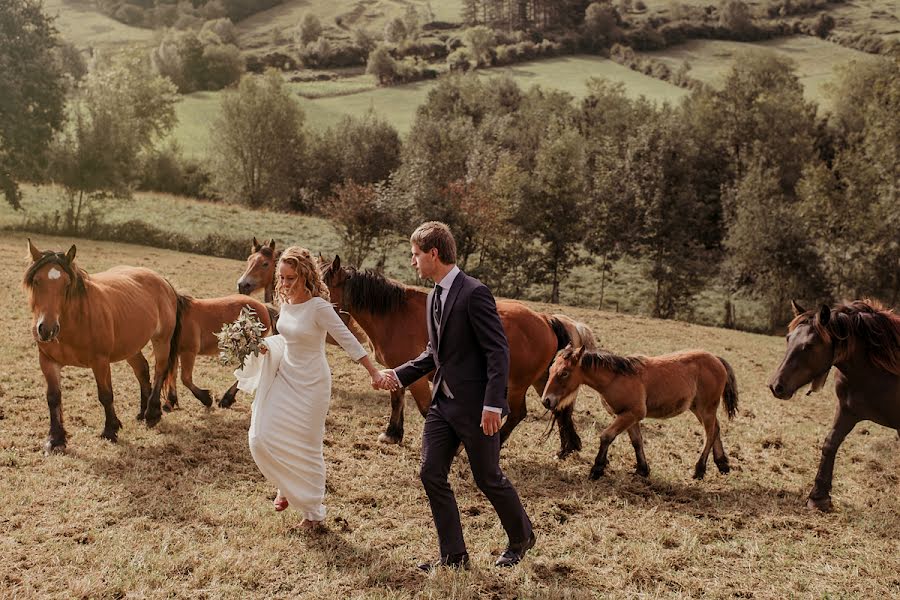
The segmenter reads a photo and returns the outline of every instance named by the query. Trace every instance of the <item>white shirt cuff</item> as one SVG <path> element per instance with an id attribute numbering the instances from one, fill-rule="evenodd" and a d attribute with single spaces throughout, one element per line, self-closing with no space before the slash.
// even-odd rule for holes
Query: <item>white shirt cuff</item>
<path id="1" fill-rule="evenodd" d="M 502 415 L 502 408 L 490 406 L 484 406 L 482 409 L 486 411 L 498 413 Z"/>

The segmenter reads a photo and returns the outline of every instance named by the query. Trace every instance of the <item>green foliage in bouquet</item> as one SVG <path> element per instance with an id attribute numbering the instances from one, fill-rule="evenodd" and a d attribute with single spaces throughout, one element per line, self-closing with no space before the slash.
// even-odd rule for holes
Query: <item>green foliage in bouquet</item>
<path id="1" fill-rule="evenodd" d="M 259 319 L 255 311 L 249 306 L 244 306 L 235 322 L 224 324 L 216 336 L 218 340 L 219 358 L 222 364 L 242 368 L 245 360 L 251 354 L 258 356 L 261 342 L 267 328 Z"/>

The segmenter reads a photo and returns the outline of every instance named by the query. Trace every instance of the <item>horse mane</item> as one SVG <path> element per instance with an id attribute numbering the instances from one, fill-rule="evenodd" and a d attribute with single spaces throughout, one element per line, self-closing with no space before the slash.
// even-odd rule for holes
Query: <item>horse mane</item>
<path id="1" fill-rule="evenodd" d="M 362 271 L 351 270 L 345 284 L 346 298 L 349 307 L 359 310 L 365 310 L 377 315 L 381 315 L 397 311 L 406 304 L 406 296 L 407 286 L 387 278 L 382 274 L 370 269 Z"/>
<path id="2" fill-rule="evenodd" d="M 38 271 L 45 266 L 49 264 L 54 264 L 60 267 L 70 278 L 70 283 L 66 291 L 66 299 L 82 297 L 86 294 L 86 287 L 85 283 L 89 278 L 89 274 L 85 271 L 72 263 L 69 262 L 64 253 L 51 251 L 43 251 L 41 257 L 32 263 L 26 271 L 23 280 L 24 287 L 29 290 L 33 290 L 34 279 Z"/>
<path id="3" fill-rule="evenodd" d="M 857 344 L 863 348 L 869 360 L 882 369 L 896 375 L 900 375 L 900 317 L 877 301 L 865 299 L 833 306 L 829 320 L 824 326 L 816 317 L 817 311 L 808 311 L 794 318 L 789 325 L 789 332 L 802 324 L 810 324 L 823 339 L 834 342 L 835 352 L 835 363 L 843 360 L 855 351 Z"/>
<path id="4" fill-rule="evenodd" d="M 580 361 L 580 366 L 587 369 L 600 368 L 607 369 L 618 375 L 637 375 L 645 362 L 644 358 L 639 356 L 622 356 L 603 351 L 585 351 L 582 355 Z M 568 348 L 562 351 L 562 357 L 566 360 L 571 360 L 575 353 L 574 348 Z"/>

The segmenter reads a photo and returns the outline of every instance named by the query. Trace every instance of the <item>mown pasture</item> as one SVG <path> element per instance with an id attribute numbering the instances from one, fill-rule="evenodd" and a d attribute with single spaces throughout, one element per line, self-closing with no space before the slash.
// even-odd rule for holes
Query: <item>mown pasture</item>
<path id="1" fill-rule="evenodd" d="M 436 552 L 430 514 L 417 475 L 422 419 L 410 409 L 404 444 L 384 447 L 375 440 L 387 421 L 388 399 L 369 388 L 365 374 L 339 351 L 328 349 L 334 372 L 334 394 L 326 434 L 328 529 L 319 535 L 302 535 L 296 514 L 272 512 L 273 489 L 259 476 L 246 445 L 250 398 L 242 394 L 233 410 L 205 409 L 181 389 L 182 406 L 151 431 L 135 421 L 138 390 L 129 368 L 121 363 L 112 369 L 117 408 L 125 426 L 116 445 L 98 439 L 103 417 L 89 371 L 64 369 L 63 399 L 70 444 L 67 454 L 46 456 L 41 452 L 49 421 L 26 302 L 19 283 L 27 264 L 25 234 L 5 232 L 0 242 L 2 326 L 8 334 L 0 349 L 0 589 L 3 597 L 394 598 L 789 598 L 874 598 L 900 595 L 898 457 L 897 433 L 867 423 L 857 428 L 838 454 L 832 515 L 809 512 L 802 504 L 814 476 L 821 442 L 831 417 L 835 397 L 831 384 L 815 395 L 785 402 L 772 399 L 763 384 L 781 357 L 784 341 L 778 338 L 572 308 L 560 309 L 591 324 L 604 346 L 619 353 L 658 353 L 700 346 L 727 358 L 736 370 L 741 394 L 738 418 L 723 424 L 723 440 L 734 469 L 727 477 L 711 471 L 702 483 L 691 480 L 692 466 L 703 441 L 699 425 L 691 416 L 644 423 L 651 474 L 647 481 L 634 477 L 631 445 L 620 439 L 612 448 L 608 475 L 595 483 L 587 479 L 601 427 L 609 421 L 594 393 L 582 393 L 575 416 L 585 450 L 562 463 L 552 458 L 559 442 L 542 438 L 548 422 L 533 393 L 529 398 L 530 415 L 512 435 L 501 461 L 536 524 L 538 544 L 521 566 L 501 572 L 489 565 L 504 543 L 502 531 L 487 501 L 477 491 L 463 459 L 458 460 L 450 476 L 458 495 L 474 569 L 423 576 L 414 569 L 415 560 Z M 77 241 L 79 264 L 91 272 L 120 264 L 147 265 L 167 275 L 180 290 L 199 295 L 226 294 L 242 267 L 240 262 L 121 244 L 32 236 L 39 247 L 62 249 Z M 229 370 L 208 359 L 200 362 L 194 376 L 205 386 L 221 392 L 230 382 Z"/>

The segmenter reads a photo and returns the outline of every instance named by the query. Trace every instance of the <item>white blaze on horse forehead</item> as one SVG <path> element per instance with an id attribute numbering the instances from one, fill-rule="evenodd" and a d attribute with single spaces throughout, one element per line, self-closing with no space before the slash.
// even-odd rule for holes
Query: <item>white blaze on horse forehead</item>
<path id="1" fill-rule="evenodd" d="M 54 267 L 55 268 L 51 268 L 48 274 L 49 279 L 54 280 L 58 279 L 61 277 L 61 273 L 58 269 Z"/>

